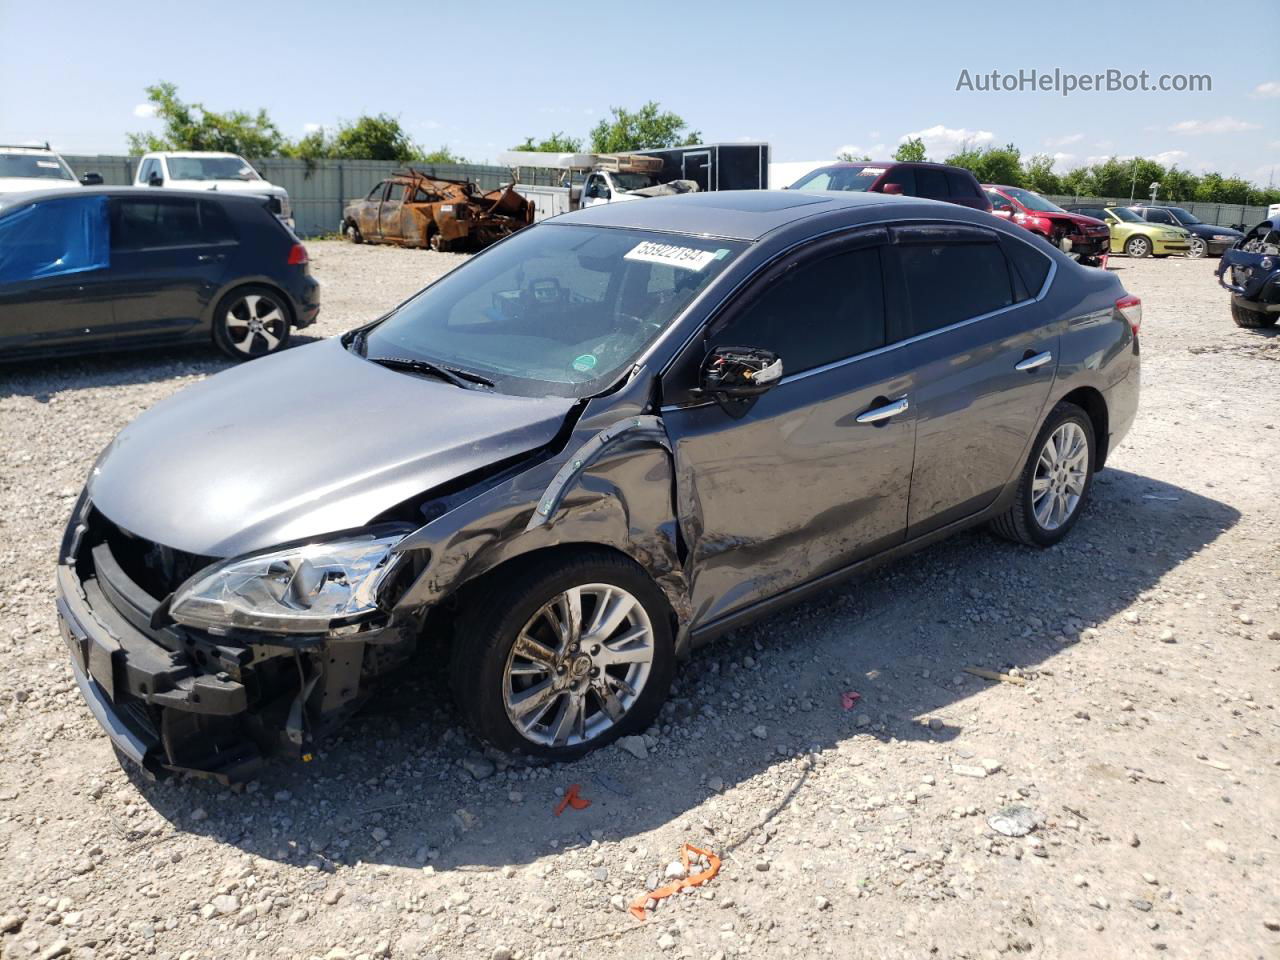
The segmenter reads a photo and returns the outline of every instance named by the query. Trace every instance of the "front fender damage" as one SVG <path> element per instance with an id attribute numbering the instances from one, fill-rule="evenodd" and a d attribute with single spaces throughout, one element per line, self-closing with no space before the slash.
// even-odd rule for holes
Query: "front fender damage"
<path id="1" fill-rule="evenodd" d="M 646 570 L 662 590 L 676 619 L 678 652 L 684 652 L 692 612 L 682 538 L 675 505 L 675 473 L 671 445 L 659 416 L 637 415 L 618 420 L 601 430 L 576 430 L 563 455 L 531 469 L 483 493 L 422 527 L 400 544 L 399 550 L 420 550 L 430 555 L 425 570 L 400 599 L 398 609 L 424 609 L 440 603 L 473 581 L 505 563 L 541 550 L 565 546 L 608 547 L 624 553 Z"/>

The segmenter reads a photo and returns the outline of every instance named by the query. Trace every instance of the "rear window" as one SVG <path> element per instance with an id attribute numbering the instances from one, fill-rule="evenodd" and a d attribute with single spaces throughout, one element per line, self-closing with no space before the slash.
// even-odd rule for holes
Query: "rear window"
<path id="1" fill-rule="evenodd" d="M 235 233 L 225 211 L 217 202 L 170 198 L 118 199 L 113 201 L 111 215 L 111 248 L 117 250 L 132 250 L 235 242 Z"/>
<path id="2" fill-rule="evenodd" d="M 0 153 L 0 178 L 26 178 L 70 181 L 74 179 L 70 171 L 52 155 L 22 154 L 12 154 Z"/>
<path id="3" fill-rule="evenodd" d="M 950 188 L 951 196 L 963 198 L 977 198 L 983 195 L 981 191 L 973 177 L 958 171 L 947 171 L 946 176 Z"/>
<path id="4" fill-rule="evenodd" d="M 1036 297 L 1042 288 L 1052 263 L 1048 256 L 1034 248 L 1031 244 L 1019 239 L 1002 237 L 1004 250 L 1021 279 L 1030 298 Z"/>

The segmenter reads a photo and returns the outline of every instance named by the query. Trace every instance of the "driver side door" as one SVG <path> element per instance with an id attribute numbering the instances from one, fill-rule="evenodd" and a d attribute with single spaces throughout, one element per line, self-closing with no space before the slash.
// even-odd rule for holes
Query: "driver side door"
<path id="1" fill-rule="evenodd" d="M 914 380 L 903 350 L 886 349 L 886 294 L 882 263 L 883 228 L 813 245 L 768 267 L 690 349 L 667 376 L 687 380 L 709 351 L 729 345 L 768 350 L 782 359 L 783 377 L 770 391 L 749 401 L 710 399 L 693 393 L 663 409 L 663 419 L 674 450 L 682 527 L 691 555 L 695 626 L 707 624 L 904 541 L 916 426 L 909 402 Z M 680 383 L 664 384 L 665 395 L 680 397 Z"/>

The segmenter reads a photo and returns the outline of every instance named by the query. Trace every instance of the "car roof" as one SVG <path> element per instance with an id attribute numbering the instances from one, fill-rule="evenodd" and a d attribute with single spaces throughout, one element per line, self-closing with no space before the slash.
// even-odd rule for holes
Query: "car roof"
<path id="1" fill-rule="evenodd" d="M 20 145 L 0 144 L 0 152 L 26 154 L 42 154 L 57 155 L 50 147 L 39 145 Z"/>
<path id="2" fill-rule="evenodd" d="M 147 156 L 155 156 L 181 158 L 216 157 L 223 158 L 244 159 L 237 154 L 227 152 L 215 151 L 154 151 L 147 154 Z"/>
<path id="3" fill-rule="evenodd" d="M 97 195 L 114 196 L 151 196 L 169 198 L 213 199 L 228 202 L 251 202 L 262 203 L 264 198 L 261 194 L 235 193 L 212 190 L 159 189 L 147 186 L 104 186 L 83 186 L 76 190 L 64 189 L 35 190 L 4 194 L 0 199 L 0 205 L 7 208 L 39 200 Z"/>
<path id="4" fill-rule="evenodd" d="M 855 192 L 823 191 L 738 190 L 706 192 L 595 205 L 554 218 L 555 223 L 628 228 L 755 241 L 776 229 L 799 220 L 848 208 L 870 208 L 898 202 L 901 198 L 886 195 Z"/>

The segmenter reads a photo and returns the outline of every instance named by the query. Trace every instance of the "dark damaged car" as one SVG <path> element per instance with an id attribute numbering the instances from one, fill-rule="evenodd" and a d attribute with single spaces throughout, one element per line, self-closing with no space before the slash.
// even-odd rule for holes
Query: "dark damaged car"
<path id="1" fill-rule="evenodd" d="M 680 659 L 712 637 L 877 563 L 981 522 L 1024 544 L 1054 545 L 1080 520 L 1095 475 L 1130 425 L 1138 403 L 1140 305 L 1109 273 L 1083 268 L 1019 228 L 956 205 L 873 194 L 707 193 L 595 207 L 517 232 L 362 329 L 214 376 L 154 406 L 121 432 L 95 464 L 64 536 L 57 572 L 58 613 L 82 694 L 121 752 L 154 773 L 190 771 L 237 779 L 269 752 L 304 755 L 377 686 L 423 661 L 447 678 L 462 714 L 477 734 L 500 749 L 568 760 L 654 721 Z"/>
<path id="2" fill-rule="evenodd" d="M 1225 251 L 1216 272 L 1220 285 L 1231 293 L 1231 314 L 1236 325 L 1243 328 L 1257 329 L 1273 327 L 1280 316 L 1280 215 L 1260 222 L 1239 240 L 1233 249 Z"/>

